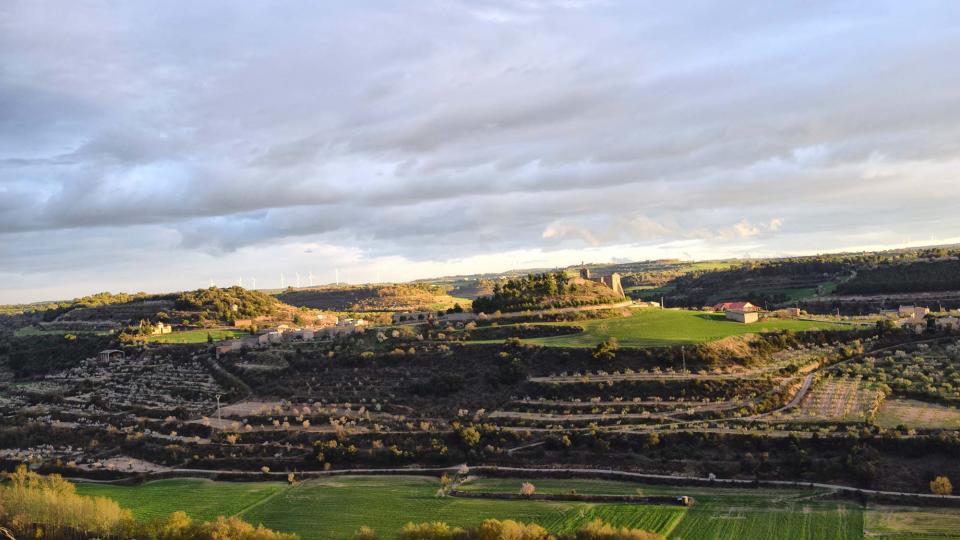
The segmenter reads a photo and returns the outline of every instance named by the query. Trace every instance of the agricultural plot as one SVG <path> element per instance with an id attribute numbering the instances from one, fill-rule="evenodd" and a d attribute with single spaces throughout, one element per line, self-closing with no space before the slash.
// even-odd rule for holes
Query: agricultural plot
<path id="1" fill-rule="evenodd" d="M 251 522 L 299 534 L 303 540 L 349 538 L 362 525 L 373 527 L 383 538 L 389 538 L 407 522 L 444 521 L 452 525 L 469 525 L 487 517 L 539 523 L 553 532 L 568 532 L 597 517 L 617 525 L 657 531 L 671 539 L 690 540 L 728 538 L 747 540 L 777 538 L 826 539 L 863 538 L 863 511 L 853 503 L 817 499 L 821 491 L 658 486 L 630 482 L 577 479 L 532 479 L 538 493 L 623 494 L 690 496 L 696 501 L 692 508 L 650 505 L 473 499 L 436 496 L 437 480 L 429 477 L 367 477 L 336 477 L 307 481 L 291 486 L 279 483 L 232 483 L 190 479 L 156 481 L 139 486 L 84 484 L 77 489 L 84 495 L 108 496 L 135 510 L 137 518 L 146 519 L 181 509 L 197 519 L 209 519 L 217 515 L 238 515 Z M 478 478 L 462 484 L 459 489 L 474 491 L 516 493 L 523 480 L 516 478 Z M 940 515 L 945 527 L 960 519 L 960 510 L 932 510 Z M 872 525 L 879 531 L 894 531 L 889 510 L 884 510 L 882 525 Z"/>
<path id="2" fill-rule="evenodd" d="M 711 539 L 765 540 L 782 538 L 812 540 L 818 539 L 831 540 L 863 539 L 863 517 L 860 509 L 849 503 L 806 502 L 800 502 L 780 507 L 742 507 L 711 503 L 691 508 L 669 538 L 678 540 Z"/>
<path id="3" fill-rule="evenodd" d="M 887 399 L 880 408 L 875 421 L 877 425 L 887 428 L 894 428 L 901 425 L 911 428 L 924 429 L 960 429 L 960 409 L 942 405 L 905 399 Z"/>
<path id="4" fill-rule="evenodd" d="M 955 345 L 931 348 L 924 344 L 920 344 L 915 351 L 909 352 L 903 350 L 887 351 L 879 358 L 870 357 L 859 363 L 845 364 L 836 368 L 837 372 L 850 376 L 859 376 L 866 380 L 887 385 L 895 397 L 908 397 L 960 403 L 960 349 Z"/>
<path id="5" fill-rule="evenodd" d="M 805 396 L 797 409 L 779 417 L 779 419 L 814 422 L 822 421 L 831 422 L 863 422 L 874 416 L 883 400 L 883 395 L 880 391 L 858 379 L 828 378 L 817 383 Z"/>
<path id="6" fill-rule="evenodd" d="M 136 486 L 87 483 L 77 484 L 77 493 L 87 496 L 99 496 L 112 498 L 124 507 L 132 510 L 137 519 L 149 519 L 165 516 L 175 511 L 184 511 L 194 519 L 209 520 L 221 515 L 234 515 L 286 489 L 286 484 L 277 482 L 258 482 L 254 483 L 226 482 L 217 482 L 200 479 L 174 479 L 156 481 Z"/>
<path id="7" fill-rule="evenodd" d="M 353 477 L 309 481 L 295 486 L 242 514 L 249 522 L 260 522 L 269 527 L 297 532 L 303 540 L 334 538 L 348 538 L 362 525 L 370 526 L 387 538 L 408 522 L 444 521 L 452 525 L 469 525 L 485 518 L 513 519 L 528 522 L 536 522 L 555 532 L 568 531 L 598 517 L 623 525 L 649 528 L 666 533 L 685 512 L 682 508 L 636 505 L 466 499 L 436 497 L 437 483 L 435 479 L 414 477 Z"/>
<path id="8" fill-rule="evenodd" d="M 526 340 L 536 344 L 561 347 L 591 347 L 611 337 L 617 338 L 623 347 L 650 347 L 689 344 L 718 340 L 731 336 L 782 330 L 805 331 L 816 329 L 827 330 L 851 328 L 847 325 L 783 319 L 775 319 L 752 324 L 743 324 L 726 320 L 722 314 L 717 314 L 677 309 L 646 309 L 635 311 L 632 315 L 619 318 L 580 321 L 576 323 L 584 328 L 584 333 Z"/>
<path id="9" fill-rule="evenodd" d="M 927 538 L 948 539 L 960 539 L 960 513 L 955 509 L 900 507 L 871 505 L 864 513 L 864 537 L 887 540 L 902 539 L 919 540 Z"/>
<path id="10" fill-rule="evenodd" d="M 248 332 L 242 330 L 232 329 L 199 329 L 197 330 L 192 330 L 152 336 L 147 336 L 146 341 L 157 343 L 172 344 L 198 344 L 207 342 L 209 334 L 216 341 L 220 341 L 240 337 L 249 336 Z"/>
<path id="11" fill-rule="evenodd" d="M 703 487 L 676 487 L 641 484 L 626 482 L 573 479 L 541 479 L 531 481 L 536 485 L 538 493 L 567 493 L 574 489 L 579 494 L 658 495 L 688 495 L 695 499 L 695 505 L 688 509 L 669 534 L 667 538 L 688 540 L 729 538 L 766 540 L 772 538 L 831 539 L 862 538 L 863 519 L 861 509 L 853 503 L 814 500 L 818 492 L 807 491 L 709 488 Z M 463 485 L 461 489 L 491 492 L 515 492 L 519 486 L 520 480 L 483 478 Z"/>

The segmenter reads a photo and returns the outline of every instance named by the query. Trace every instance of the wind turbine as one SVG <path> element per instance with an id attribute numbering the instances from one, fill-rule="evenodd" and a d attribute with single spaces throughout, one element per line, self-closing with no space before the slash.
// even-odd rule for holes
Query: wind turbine
<path id="1" fill-rule="evenodd" d="M 295 273 L 296 277 L 296 287 L 299 288 L 300 286 L 300 276 L 299 272 L 297 272 Z"/>
<path id="2" fill-rule="evenodd" d="M 314 285 L 312 272 L 311 270 L 308 274 L 309 285 L 312 287 Z"/>
<path id="3" fill-rule="evenodd" d="M 285 288 L 285 282 L 283 273 L 281 271 L 280 275 L 281 289 Z"/>
<path id="4" fill-rule="evenodd" d="M 251 277 L 252 285 L 252 286 L 255 291 L 256 287 L 256 279 L 255 277 Z"/>
<path id="5" fill-rule="evenodd" d="M 338 268 L 335 268 L 335 281 L 336 285 L 339 285 L 339 272 Z"/>
<path id="6" fill-rule="evenodd" d="M 238 278 L 238 282 L 237 282 L 239 287 L 242 287 L 243 285 L 242 276 Z"/>

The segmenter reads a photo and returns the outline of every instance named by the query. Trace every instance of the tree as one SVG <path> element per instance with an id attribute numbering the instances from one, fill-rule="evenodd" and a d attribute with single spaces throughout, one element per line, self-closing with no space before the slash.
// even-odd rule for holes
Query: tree
<path id="1" fill-rule="evenodd" d="M 950 495 L 953 489 L 952 484 L 948 477 L 944 476 L 939 476 L 930 482 L 929 486 L 932 493 L 938 495 Z"/>
<path id="2" fill-rule="evenodd" d="M 598 344 L 593 353 L 592 356 L 596 361 L 607 362 L 611 361 L 616 358 L 616 353 L 619 348 L 618 340 L 614 337 L 610 337 L 602 343 Z"/>
<path id="3" fill-rule="evenodd" d="M 461 437 L 466 444 L 471 447 L 476 446 L 480 441 L 481 435 L 477 429 L 473 427 L 468 427 L 463 429 L 461 433 Z"/>

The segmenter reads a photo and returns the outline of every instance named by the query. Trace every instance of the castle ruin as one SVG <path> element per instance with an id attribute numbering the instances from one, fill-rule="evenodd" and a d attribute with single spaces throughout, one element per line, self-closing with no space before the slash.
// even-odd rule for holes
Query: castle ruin
<path id="1" fill-rule="evenodd" d="M 621 297 L 626 297 L 624 290 L 621 284 L 621 278 L 620 274 L 615 272 L 608 276 L 599 276 L 595 277 L 591 276 L 590 268 L 585 267 L 580 268 L 580 278 L 584 280 L 600 284 L 612 290 Z"/>

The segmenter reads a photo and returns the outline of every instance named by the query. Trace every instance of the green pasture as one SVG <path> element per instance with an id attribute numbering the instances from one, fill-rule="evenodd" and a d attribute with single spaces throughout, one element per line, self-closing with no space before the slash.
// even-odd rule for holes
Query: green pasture
<path id="1" fill-rule="evenodd" d="M 850 325 L 785 319 L 776 319 L 750 324 L 744 324 L 726 320 L 722 314 L 676 309 L 641 309 L 626 317 L 545 324 L 575 324 L 584 328 L 584 333 L 524 340 L 531 343 L 548 346 L 567 347 L 591 347 L 611 337 L 617 338 L 623 347 L 651 347 L 698 343 L 717 340 L 732 336 L 752 333 L 788 330 L 800 332 L 816 329 L 850 329 Z"/>
<path id="2" fill-rule="evenodd" d="M 622 504 L 468 499 L 436 496 L 438 484 L 435 478 L 404 476 L 347 476 L 310 480 L 293 485 L 277 482 L 217 482 L 193 479 L 160 480 L 137 486 L 82 484 L 77 487 L 80 494 L 112 497 L 142 520 L 181 510 L 198 519 L 210 519 L 217 515 L 237 515 L 249 521 L 280 530 L 298 533 L 302 539 L 347 539 L 362 525 L 373 527 L 382 537 L 389 538 L 407 522 L 444 521 L 452 525 L 469 525 L 490 517 L 535 522 L 555 532 L 567 532 L 596 517 L 618 525 L 654 530 L 674 540 L 700 540 L 732 538 L 746 540 L 778 538 L 819 539 L 864 539 L 864 509 L 856 503 L 829 499 L 822 490 L 685 487 L 649 485 L 630 482 L 577 479 L 532 479 L 538 493 L 627 494 L 690 496 L 696 500 L 692 508 Z M 919 509 L 884 507 L 869 510 L 871 536 L 875 534 L 911 538 L 909 530 L 919 521 L 910 516 Z M 460 489 L 489 492 L 518 492 L 523 479 L 478 478 L 463 484 Z M 925 510 L 927 518 L 935 513 L 940 524 L 936 531 L 915 528 L 914 533 L 945 535 L 939 538 L 955 538 L 942 529 L 960 521 L 960 509 Z"/>
<path id="3" fill-rule="evenodd" d="M 115 499 L 121 506 L 131 509 L 136 517 L 144 520 L 166 516 L 175 511 L 185 511 L 194 519 L 211 520 L 220 515 L 235 515 L 287 488 L 286 483 L 274 482 L 217 482 L 201 479 L 171 479 L 150 482 L 135 486 L 89 483 L 79 483 L 76 488 L 79 494 L 89 496 L 101 496 Z"/>
<path id="4" fill-rule="evenodd" d="M 206 343 L 208 334 L 212 336 L 215 341 L 219 341 L 239 337 L 249 336 L 250 335 L 247 331 L 227 328 L 228 329 L 204 329 L 190 330 L 146 337 L 146 341 L 151 342 L 169 344 L 191 344 Z"/>
<path id="5" fill-rule="evenodd" d="M 14 331 L 14 337 L 21 337 L 43 336 L 50 335 L 62 335 L 73 334 L 77 335 L 81 334 L 98 335 L 108 335 L 111 333 L 107 331 L 73 330 L 49 330 L 40 328 L 33 326 L 19 328 Z"/>

